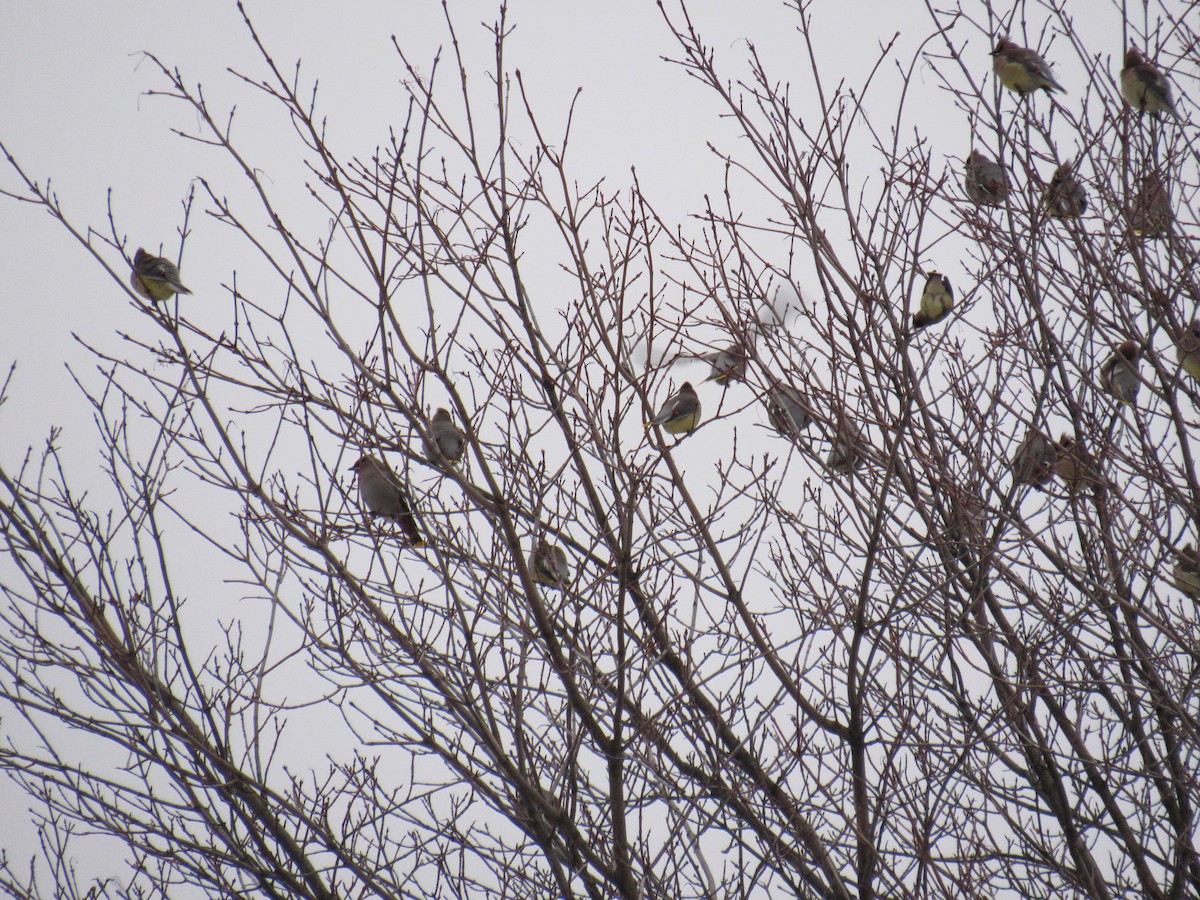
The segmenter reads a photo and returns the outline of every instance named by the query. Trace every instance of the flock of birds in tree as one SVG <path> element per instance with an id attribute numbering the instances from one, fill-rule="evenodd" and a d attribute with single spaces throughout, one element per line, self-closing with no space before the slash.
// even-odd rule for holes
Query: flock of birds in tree
<path id="1" fill-rule="evenodd" d="M 1057 443 L 1036 428 L 1027 435 L 1011 465 L 1017 483 L 1042 486 L 1057 475 L 1072 490 L 1105 484 L 1102 475 L 1071 436 L 1064 434 Z M 369 515 L 394 519 L 413 548 L 427 545 L 406 487 L 386 462 L 368 453 L 354 463 L 360 498 Z M 1119 78 L 1123 99 L 1141 115 L 1177 117 L 1171 85 L 1165 75 L 1135 48 L 1128 49 Z M 1066 93 L 1041 55 L 1001 37 L 992 53 L 994 73 L 1005 87 L 1023 97 L 1038 90 Z M 177 264 L 138 248 L 133 261 L 130 284 L 138 294 L 156 303 L 191 291 L 182 284 Z M 1101 387 L 1123 403 L 1134 405 L 1141 381 L 1138 366 L 1144 347 L 1131 339 L 1118 346 L 1098 370 Z M 964 189 L 970 201 L 983 206 L 1000 206 L 1011 191 L 1004 167 L 973 148 L 965 164 Z M 800 389 L 778 382 L 765 396 L 768 419 L 779 433 L 794 440 L 817 419 Z M 1151 238 L 1164 235 L 1173 217 L 1166 187 L 1159 174 L 1146 174 L 1130 217 L 1133 230 Z M 692 432 L 702 421 L 699 393 L 685 381 L 648 423 L 680 438 Z M 1043 197 L 1048 214 L 1057 218 L 1077 218 L 1087 210 L 1087 192 L 1074 174 L 1071 161 L 1057 167 Z M 459 464 L 467 443 L 449 411 L 440 407 L 426 424 L 425 453 L 438 466 Z M 843 414 L 838 421 L 826 466 L 836 473 L 849 473 L 865 463 L 865 438 L 854 420 Z M 944 320 L 954 308 L 953 288 L 945 275 L 932 270 L 928 275 L 911 326 L 916 331 Z M 536 582 L 563 590 L 572 576 L 565 550 L 539 537 L 531 559 L 531 572 Z M 748 354 L 738 343 L 696 357 L 712 366 L 707 382 L 745 381 Z M 1178 552 L 1174 575 L 1178 589 L 1200 597 L 1200 555 L 1190 543 Z M 1179 363 L 1193 377 L 1200 380 L 1200 321 L 1194 321 L 1176 341 Z"/>

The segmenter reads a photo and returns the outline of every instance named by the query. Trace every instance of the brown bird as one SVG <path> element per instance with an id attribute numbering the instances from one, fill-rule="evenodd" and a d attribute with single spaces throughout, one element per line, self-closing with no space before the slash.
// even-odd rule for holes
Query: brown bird
<path id="1" fill-rule="evenodd" d="M 1085 189 L 1073 173 L 1073 162 L 1068 161 L 1057 167 L 1044 196 L 1044 201 L 1049 215 L 1058 218 L 1075 218 L 1080 216 L 1087 210 L 1087 194 Z"/>
<path id="2" fill-rule="evenodd" d="M 1200 558 L 1193 543 L 1189 543 L 1182 548 L 1176 551 L 1177 557 L 1173 572 L 1175 586 L 1183 593 L 1193 597 L 1200 597 Z"/>
<path id="3" fill-rule="evenodd" d="M 704 354 L 698 358 L 710 363 L 713 371 L 704 381 L 716 381 L 720 384 L 724 384 L 730 381 L 744 381 L 746 372 L 747 356 L 744 350 L 737 344 L 732 344 L 727 347 Z"/>
<path id="4" fill-rule="evenodd" d="M 1165 236 L 1174 218 L 1167 181 L 1157 172 L 1152 170 L 1142 178 L 1128 217 L 1133 231 L 1147 238 L 1159 238 Z"/>
<path id="5" fill-rule="evenodd" d="M 1041 89 L 1050 93 L 1054 91 L 1067 92 L 1050 74 L 1050 67 L 1042 57 L 1032 50 L 1018 46 L 1002 36 L 991 54 L 993 58 L 993 70 L 1003 85 L 1023 97 L 1032 92 Z"/>
<path id="6" fill-rule="evenodd" d="M 1126 341 L 1115 348 L 1115 353 L 1103 363 L 1099 371 L 1099 379 L 1102 387 L 1123 403 L 1134 404 L 1141 384 L 1138 368 L 1143 349 L 1137 341 Z"/>
<path id="7" fill-rule="evenodd" d="M 913 316 L 912 329 L 916 331 L 940 321 L 950 314 L 953 307 L 954 300 L 952 287 L 947 277 L 936 271 L 930 271 L 928 275 L 919 303 L 919 309 Z"/>
<path id="8" fill-rule="evenodd" d="M 430 440 L 424 442 L 425 455 L 434 462 L 444 459 L 451 464 L 457 464 L 462 458 L 465 447 L 465 437 L 455 424 L 450 412 L 443 408 L 438 408 L 427 425 Z"/>
<path id="9" fill-rule="evenodd" d="M 153 256 L 139 247 L 134 258 L 130 279 L 131 287 L 140 295 L 152 301 L 164 301 L 176 294 L 190 294 L 193 292 L 182 284 L 179 270 L 176 264 L 165 258 Z"/>
<path id="10" fill-rule="evenodd" d="M 367 454 L 359 458 L 351 468 L 358 476 L 358 486 L 361 501 L 371 515 L 391 518 L 397 522 L 414 548 L 419 548 L 425 545 L 407 490 L 401 485 L 396 475 L 385 462 Z"/>
<path id="11" fill-rule="evenodd" d="M 670 434 L 685 434 L 691 432 L 700 422 L 700 402 L 696 392 L 689 382 L 684 382 L 678 391 L 664 402 L 658 413 L 646 426 L 659 425 Z"/>
<path id="12" fill-rule="evenodd" d="M 831 449 L 826 461 L 826 466 L 832 471 L 838 474 L 848 474 L 861 467 L 866 460 L 864 436 L 856 421 L 847 413 L 842 413 L 836 432 L 833 438 Z"/>
<path id="13" fill-rule="evenodd" d="M 534 580 L 541 584 L 562 589 L 569 584 L 571 576 L 569 563 L 565 552 L 560 546 L 552 545 L 543 537 L 539 541 L 533 553 L 531 565 Z"/>
<path id="14" fill-rule="evenodd" d="M 1200 320 L 1194 319 L 1186 329 L 1180 334 L 1176 344 L 1177 357 L 1182 368 L 1195 379 L 1200 380 Z"/>
<path id="15" fill-rule="evenodd" d="M 1056 448 L 1057 459 L 1054 470 L 1068 488 L 1073 493 L 1084 487 L 1103 485 L 1103 480 L 1083 446 L 1075 441 L 1073 436 L 1064 433 L 1060 438 Z"/>
<path id="16" fill-rule="evenodd" d="M 812 412 L 803 393 L 788 384 L 779 383 L 768 391 L 767 402 L 767 410 L 769 421 L 778 433 L 788 438 L 797 438 L 800 431 L 807 429 L 813 420 Z"/>
<path id="17" fill-rule="evenodd" d="M 972 149 L 965 163 L 964 187 L 967 195 L 976 204 L 986 206 L 998 206 L 1009 195 L 1010 187 L 1005 170 L 996 161 L 976 150 Z"/>
<path id="18" fill-rule="evenodd" d="M 948 502 L 942 505 L 942 515 L 945 526 L 943 534 L 949 550 L 955 558 L 960 558 L 978 547 L 981 543 L 985 520 L 982 501 L 976 493 L 961 488 L 966 487 L 956 482 L 952 485 L 939 485 L 939 493 L 944 495 Z"/>
<path id="19" fill-rule="evenodd" d="M 1173 117 L 1177 117 L 1173 97 L 1172 87 L 1165 75 L 1151 63 L 1135 48 L 1131 47 L 1127 52 L 1124 59 L 1124 66 L 1120 74 L 1121 93 L 1127 103 L 1141 114 L 1149 114 L 1157 119 L 1164 111 Z"/>
<path id="20" fill-rule="evenodd" d="M 1010 465 L 1013 471 L 1016 483 L 1040 486 L 1050 481 L 1054 474 L 1058 456 L 1058 449 L 1052 440 L 1039 430 L 1031 429 L 1022 443 Z"/>

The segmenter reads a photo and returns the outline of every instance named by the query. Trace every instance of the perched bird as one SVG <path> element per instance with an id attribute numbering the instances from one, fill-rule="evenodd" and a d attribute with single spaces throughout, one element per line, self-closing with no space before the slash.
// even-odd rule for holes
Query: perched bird
<path id="1" fill-rule="evenodd" d="M 1063 481 L 1070 491 L 1074 492 L 1088 485 L 1102 485 L 1103 481 L 1093 462 L 1081 444 L 1077 443 L 1073 436 L 1064 433 L 1056 446 L 1057 459 L 1054 466 L 1054 471 Z"/>
<path id="2" fill-rule="evenodd" d="M 1042 89 L 1050 93 L 1054 91 L 1066 93 L 1066 89 L 1059 84 L 1050 73 L 1050 68 L 1043 58 L 1032 50 L 1018 46 L 1006 38 L 1000 38 L 993 52 L 993 70 L 1003 85 L 1023 97 L 1031 92 Z"/>
<path id="3" fill-rule="evenodd" d="M 1112 356 L 1103 363 L 1099 371 L 1099 379 L 1103 389 L 1114 395 L 1121 402 L 1131 404 L 1135 403 L 1141 380 L 1137 370 L 1143 349 L 1137 341 L 1126 341 L 1119 345 Z"/>
<path id="4" fill-rule="evenodd" d="M 827 468 L 838 474 L 848 474 L 861 467 L 866 460 L 864 437 L 856 421 L 847 414 L 843 413 L 833 439 L 831 449 L 826 461 Z"/>
<path id="5" fill-rule="evenodd" d="M 1129 221 L 1133 231 L 1149 238 L 1159 238 L 1165 235 L 1174 217 L 1167 183 L 1157 171 L 1150 171 L 1142 179 L 1130 210 Z"/>
<path id="6" fill-rule="evenodd" d="M 767 410 L 769 421 L 778 433 L 786 437 L 793 438 L 797 437 L 799 432 L 806 429 L 813 421 L 812 412 L 803 393 L 788 384 L 780 383 L 770 389 L 767 398 Z"/>
<path id="7" fill-rule="evenodd" d="M 396 475 L 385 462 L 367 454 L 359 458 L 351 468 L 357 473 L 359 493 L 361 501 L 371 515 L 391 518 L 398 523 L 413 547 L 418 548 L 425 546 L 407 491 L 400 483 Z"/>
<path id="8" fill-rule="evenodd" d="M 699 424 L 701 407 L 697 393 L 689 382 L 684 382 L 677 393 L 671 396 L 661 407 L 658 413 L 647 425 L 661 425 L 669 434 L 685 434 L 691 431 Z"/>
<path id="9" fill-rule="evenodd" d="M 452 464 L 458 463 L 462 458 L 465 447 L 465 438 L 461 431 L 457 428 L 449 411 L 443 408 L 438 408 L 427 425 L 429 436 L 432 440 L 425 440 L 424 447 L 426 456 L 435 462 L 443 459 Z"/>
<path id="10" fill-rule="evenodd" d="M 1136 48 L 1130 47 L 1124 58 L 1124 65 L 1120 74 L 1121 93 L 1127 103 L 1141 114 L 1149 114 L 1157 119 L 1164 111 L 1176 118 L 1171 84 L 1163 73 L 1143 56 Z"/>
<path id="11" fill-rule="evenodd" d="M 946 542 L 946 546 L 954 558 L 962 558 L 980 545 L 985 524 L 983 504 L 977 493 L 958 482 L 939 485 L 939 492 L 946 497 L 946 503 L 939 504 L 945 526 L 942 537 Z"/>
<path id="12" fill-rule="evenodd" d="M 560 546 L 552 545 L 543 537 L 539 541 L 533 553 L 531 564 L 532 573 L 536 582 L 551 587 L 564 588 L 569 584 L 571 575 L 568 560 L 565 552 Z"/>
<path id="13" fill-rule="evenodd" d="M 130 277 L 131 287 L 140 295 L 152 301 L 164 301 L 176 294 L 190 294 L 193 292 L 181 283 L 179 270 L 176 264 L 165 258 L 153 256 L 140 247 L 136 252 Z"/>
<path id="14" fill-rule="evenodd" d="M 1200 558 L 1193 543 L 1189 543 L 1182 548 L 1176 551 L 1178 558 L 1173 570 L 1174 584 L 1183 593 L 1193 597 L 1200 597 Z"/>
<path id="15" fill-rule="evenodd" d="M 744 381 L 746 371 L 747 359 L 744 350 L 736 343 L 723 348 L 702 355 L 698 358 L 711 363 L 712 370 L 706 381 L 716 381 L 720 384 L 724 384 L 729 381 Z"/>
<path id="16" fill-rule="evenodd" d="M 1189 326 L 1180 334 L 1176 344 L 1177 357 L 1182 368 L 1195 379 L 1200 380 L 1200 320 L 1192 320 Z"/>
<path id="17" fill-rule="evenodd" d="M 1040 486 L 1050 481 L 1054 474 L 1058 456 L 1058 448 L 1051 439 L 1038 429 L 1031 429 L 1017 451 L 1010 465 L 1013 471 L 1016 483 Z"/>
<path id="18" fill-rule="evenodd" d="M 1010 189 L 1006 173 L 1002 166 L 981 152 L 972 149 L 965 163 L 964 187 L 967 195 L 975 204 L 986 206 L 997 206 L 1008 196 Z"/>
<path id="19" fill-rule="evenodd" d="M 1068 161 L 1058 166 L 1044 195 L 1044 201 L 1049 215 L 1058 218 L 1075 218 L 1080 216 L 1087 210 L 1087 193 L 1083 186 L 1073 173 L 1073 162 Z"/>
<path id="20" fill-rule="evenodd" d="M 952 311 L 954 299 L 952 287 L 947 277 L 935 271 L 930 271 L 928 275 L 920 300 L 918 311 L 913 315 L 912 330 L 919 330 L 942 320 Z"/>

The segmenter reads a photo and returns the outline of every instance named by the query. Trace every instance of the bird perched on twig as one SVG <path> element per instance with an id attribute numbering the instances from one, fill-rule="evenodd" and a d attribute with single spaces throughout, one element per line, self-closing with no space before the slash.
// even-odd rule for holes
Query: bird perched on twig
<path id="1" fill-rule="evenodd" d="M 1195 379 L 1200 380 L 1200 320 L 1194 319 L 1186 329 L 1180 334 L 1176 343 L 1176 354 L 1182 368 Z"/>
<path id="2" fill-rule="evenodd" d="M 847 413 L 842 412 L 840 418 L 825 465 L 832 471 L 838 474 L 848 474 L 861 467 L 866 462 L 865 439 L 857 422 Z"/>
<path id="3" fill-rule="evenodd" d="M 730 381 L 745 381 L 747 361 L 747 355 L 743 348 L 737 344 L 732 344 L 726 347 L 703 354 L 698 358 L 711 364 L 712 371 L 705 381 L 716 381 L 720 384 L 724 384 Z"/>
<path id="4" fill-rule="evenodd" d="M 564 588 L 569 584 L 571 575 L 569 563 L 565 551 L 559 546 L 550 544 L 543 536 L 539 541 L 534 551 L 531 562 L 532 573 L 536 582 L 551 587 Z"/>
<path id="5" fill-rule="evenodd" d="M 1141 114 L 1149 114 L 1157 119 L 1164 111 L 1173 117 L 1177 117 L 1171 84 L 1163 73 L 1143 56 L 1136 48 L 1130 47 L 1124 58 L 1124 65 L 1120 74 L 1121 93 L 1127 103 Z"/>
<path id="6" fill-rule="evenodd" d="M 369 454 L 365 454 L 357 460 L 351 468 L 358 476 L 358 488 L 361 501 L 371 515 L 391 518 L 397 522 L 414 548 L 426 546 L 407 491 L 400 483 L 396 475 L 385 462 Z"/>
<path id="7" fill-rule="evenodd" d="M 659 425 L 670 434 L 687 434 L 699 424 L 701 407 L 697 393 L 689 382 L 684 382 L 678 391 L 664 403 L 657 414 L 646 426 Z"/>
<path id="8" fill-rule="evenodd" d="M 1010 465 L 1017 484 L 1029 484 L 1040 487 L 1050 481 L 1054 474 L 1058 455 L 1058 449 L 1052 440 L 1038 429 L 1030 429 L 1025 439 L 1019 447 Z"/>
<path id="9" fill-rule="evenodd" d="M 920 298 L 918 311 L 913 316 L 912 329 L 916 331 L 940 321 L 952 311 L 954 301 L 952 287 L 947 277 L 936 271 L 930 271 Z"/>
<path id="10" fill-rule="evenodd" d="M 1050 73 L 1050 67 L 1042 57 L 1032 50 L 1017 45 L 1003 36 L 991 53 L 993 57 L 993 70 L 1003 85 L 1023 97 L 1032 92 L 1041 89 L 1051 93 L 1055 91 L 1066 93 L 1066 89 L 1057 82 Z"/>
<path id="11" fill-rule="evenodd" d="M 1073 436 L 1064 433 L 1060 438 L 1056 448 L 1057 459 L 1054 468 L 1055 473 L 1060 477 L 1069 490 L 1073 493 L 1084 487 L 1091 485 L 1101 486 L 1104 481 L 1084 448 Z"/>
<path id="12" fill-rule="evenodd" d="M 1044 201 L 1049 215 L 1058 218 L 1077 218 L 1087 210 L 1087 192 L 1074 173 L 1072 161 L 1067 161 L 1058 166 L 1044 195 Z"/>
<path id="13" fill-rule="evenodd" d="M 1174 218 L 1167 181 L 1156 171 L 1149 171 L 1141 180 L 1130 211 L 1129 220 L 1133 231 L 1147 238 L 1159 238 L 1165 236 Z"/>
<path id="14" fill-rule="evenodd" d="M 424 443 L 425 455 L 435 463 L 443 459 L 451 464 L 456 464 L 462 459 L 465 447 L 465 437 L 457 427 L 449 411 L 443 408 L 437 408 L 427 426 L 429 437 Z"/>
<path id="15" fill-rule="evenodd" d="M 1176 551 L 1177 559 L 1173 570 L 1174 584 L 1182 592 L 1193 597 L 1200 597 L 1200 558 L 1193 543 L 1189 543 L 1182 548 Z"/>
<path id="16" fill-rule="evenodd" d="M 813 420 L 812 412 L 803 393 L 790 385 L 780 382 L 769 390 L 767 397 L 767 412 L 770 423 L 780 435 L 795 439 L 801 431 L 807 429 Z"/>
<path id="17" fill-rule="evenodd" d="M 965 163 L 964 189 L 967 195 L 975 204 L 986 206 L 998 206 L 1008 196 L 1010 188 L 1006 173 L 1002 166 L 978 150 L 972 149 Z"/>
<path id="18" fill-rule="evenodd" d="M 131 287 L 140 295 L 152 301 L 164 301 L 176 294 L 189 294 L 193 292 L 182 284 L 178 267 L 168 259 L 151 255 L 142 248 L 138 248 L 134 258 L 130 279 Z"/>
<path id="19" fill-rule="evenodd" d="M 1144 349 L 1138 342 L 1130 340 L 1124 342 L 1115 348 L 1115 353 L 1103 363 L 1099 371 L 1099 379 L 1102 387 L 1123 403 L 1134 404 L 1141 384 L 1138 367 Z"/>

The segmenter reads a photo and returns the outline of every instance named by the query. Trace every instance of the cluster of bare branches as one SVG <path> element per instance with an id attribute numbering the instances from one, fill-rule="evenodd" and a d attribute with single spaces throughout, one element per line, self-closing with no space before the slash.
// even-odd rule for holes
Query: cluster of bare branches
<path id="1" fill-rule="evenodd" d="M 229 316 L 213 331 L 189 296 L 156 303 L 128 291 L 152 338 L 129 336 L 124 355 L 95 352 L 105 379 L 80 379 L 97 421 L 108 485 L 97 496 L 61 467 L 56 434 L 16 472 L 2 471 L 1 766 L 30 796 L 44 854 L 27 867 L 5 856 L 0 883 L 18 897 L 86 891 L 68 860 L 95 834 L 115 840 L 124 863 L 93 894 L 139 897 L 196 888 L 214 896 L 961 897 L 1200 896 L 1197 813 L 1200 802 L 1200 620 L 1195 557 L 1179 550 L 1200 533 L 1200 480 L 1190 446 L 1200 427 L 1200 388 L 1174 355 L 1200 302 L 1195 245 L 1200 149 L 1192 106 L 1180 96 L 1178 121 L 1146 119 L 1124 105 L 1110 57 L 1082 41 L 1067 7 L 1037 7 L 1040 26 L 930 7 L 931 36 L 904 61 L 894 41 L 856 90 L 823 81 L 807 6 L 796 4 L 797 33 L 812 62 L 801 102 L 750 46 L 746 76 L 730 79 L 681 6 L 663 12 L 683 69 L 720 98 L 742 137 L 723 156 L 728 180 L 691 222 L 667 223 L 637 180 L 614 191 L 571 170 L 571 120 L 552 133 L 503 55 L 510 23 L 500 11 L 486 93 L 447 16 L 447 50 L 430 63 L 396 47 L 410 101 L 404 120 L 371 157 L 342 160 L 329 148 L 317 99 L 277 65 L 247 19 L 265 74 L 242 80 L 280 105 L 305 149 L 326 232 L 285 221 L 276 187 L 233 141 L 230 122 L 176 71 L 156 60 L 166 94 L 196 111 L 200 140 L 237 161 L 259 210 L 203 180 L 185 205 L 184 247 L 195 209 L 242 239 L 246 258 L 224 287 Z M 912 131 L 911 81 L 934 81 L 943 115 L 958 115 L 1002 170 L 1009 186 L 985 199 Z M 1066 100 L 1001 95 L 987 52 L 1004 33 L 1090 75 Z M 1123 37 L 1170 73 L 1200 66 L 1197 23 L 1151 3 Z M 132 249 L 115 218 L 104 233 L 70 223 L 51 194 L 9 155 L 24 200 L 48 209 L 124 285 Z M 368 514 L 350 469 L 366 453 L 386 462 L 421 528 Z M 683 381 L 696 381 L 704 415 L 677 438 L 644 424 Z M 932 269 L 955 273 L 955 307 L 920 331 L 910 319 Z M 1135 402 L 1120 403 L 1100 369 L 1123 341 L 1137 341 Z M 1088 195 L 1082 215 L 1052 216 L 1045 191 L 1064 162 Z M 1173 211 L 1154 239 L 1136 215 L 1151 171 Z M 442 407 L 463 439 L 461 460 L 441 450 L 430 412 Z M 872 105 L 884 72 L 905 85 L 896 102 Z"/>

